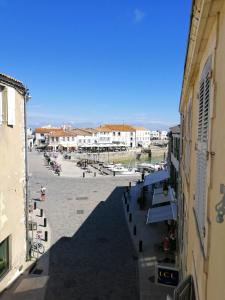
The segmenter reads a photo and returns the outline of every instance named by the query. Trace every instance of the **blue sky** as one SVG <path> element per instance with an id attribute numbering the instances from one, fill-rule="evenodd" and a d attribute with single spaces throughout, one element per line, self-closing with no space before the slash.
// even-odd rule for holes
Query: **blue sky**
<path id="1" fill-rule="evenodd" d="M 31 91 L 32 99 L 28 105 L 28 124 L 35 126 L 48 123 L 54 124 L 71 122 L 75 126 L 96 124 L 110 122 L 117 123 L 121 122 L 141 124 L 151 128 L 161 128 L 175 124 L 179 121 L 178 107 L 182 80 L 187 39 L 191 0 L 156 1 L 146 0 L 69 0 L 62 1 L 54 0 L 41 0 L 37 1 L 23 0 L 0 0 L 1 22 L 1 29 L 0 72 L 8 74 L 24 82 Z"/>

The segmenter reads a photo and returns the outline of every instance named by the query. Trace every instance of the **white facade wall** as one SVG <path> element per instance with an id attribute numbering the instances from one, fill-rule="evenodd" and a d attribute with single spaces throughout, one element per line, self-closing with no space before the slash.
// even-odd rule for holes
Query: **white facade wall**
<path id="1" fill-rule="evenodd" d="M 127 147 L 131 147 L 132 148 L 136 147 L 136 134 L 135 132 L 121 131 L 112 131 L 111 133 L 112 143 L 118 143 L 123 144 Z"/>
<path id="2" fill-rule="evenodd" d="M 136 130 L 136 146 L 141 145 L 144 147 L 148 147 L 149 146 L 151 142 L 150 135 L 150 130 Z"/>
<path id="3" fill-rule="evenodd" d="M 161 131 L 160 134 L 160 139 L 163 140 L 167 140 L 168 139 L 167 135 L 167 131 Z"/>
<path id="4" fill-rule="evenodd" d="M 150 135 L 151 139 L 159 139 L 160 138 L 160 134 L 159 131 L 150 131 Z"/>

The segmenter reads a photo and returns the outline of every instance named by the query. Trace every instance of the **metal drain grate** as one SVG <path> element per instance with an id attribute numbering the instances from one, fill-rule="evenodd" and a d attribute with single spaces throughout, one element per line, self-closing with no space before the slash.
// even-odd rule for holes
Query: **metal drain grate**
<path id="1" fill-rule="evenodd" d="M 87 197 L 76 197 L 76 200 L 87 200 L 89 198 Z"/>
<path id="2" fill-rule="evenodd" d="M 84 210 L 77 210 L 77 214 L 84 214 Z"/>

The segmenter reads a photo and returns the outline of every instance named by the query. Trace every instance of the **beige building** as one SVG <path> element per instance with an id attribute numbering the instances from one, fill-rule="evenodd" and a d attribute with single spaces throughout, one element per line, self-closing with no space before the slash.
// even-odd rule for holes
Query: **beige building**
<path id="1" fill-rule="evenodd" d="M 6 75 L 0 74 L 0 166 L 1 164 L 0 173 L 0 292 L 5 288 L 23 271 L 26 258 L 26 186 L 26 157 L 25 120 L 25 98 L 27 98 L 27 91 L 22 83 Z"/>
<path id="2" fill-rule="evenodd" d="M 181 122 L 181 160 L 180 164 L 181 184 L 181 195 L 179 212 L 180 216 L 180 266 L 182 270 L 182 278 L 186 279 L 188 275 L 192 276 L 196 300 L 218 300 L 225 299 L 225 222 L 224 218 L 225 210 L 225 84 L 225 1 L 213 0 L 193 0 L 188 44 L 180 104 Z M 193 294 L 187 299 L 195 299 Z M 185 299 L 177 295 L 177 299 Z"/>

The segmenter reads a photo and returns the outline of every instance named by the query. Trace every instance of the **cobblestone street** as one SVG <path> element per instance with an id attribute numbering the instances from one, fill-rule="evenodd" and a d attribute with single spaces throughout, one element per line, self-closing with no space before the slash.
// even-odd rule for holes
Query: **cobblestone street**
<path id="1" fill-rule="evenodd" d="M 111 299 L 115 300 L 124 299 L 134 300 L 139 299 L 139 291 L 138 282 L 136 254 L 129 234 L 121 200 L 123 189 L 132 180 L 127 177 L 73 178 L 56 176 L 44 165 L 43 154 L 29 153 L 30 199 L 39 199 L 41 184 L 47 188 L 46 202 L 37 202 L 39 208 L 43 208 L 50 227 L 50 254 L 49 275 L 46 288 L 45 300 L 57 299 L 96 300 Z"/>

